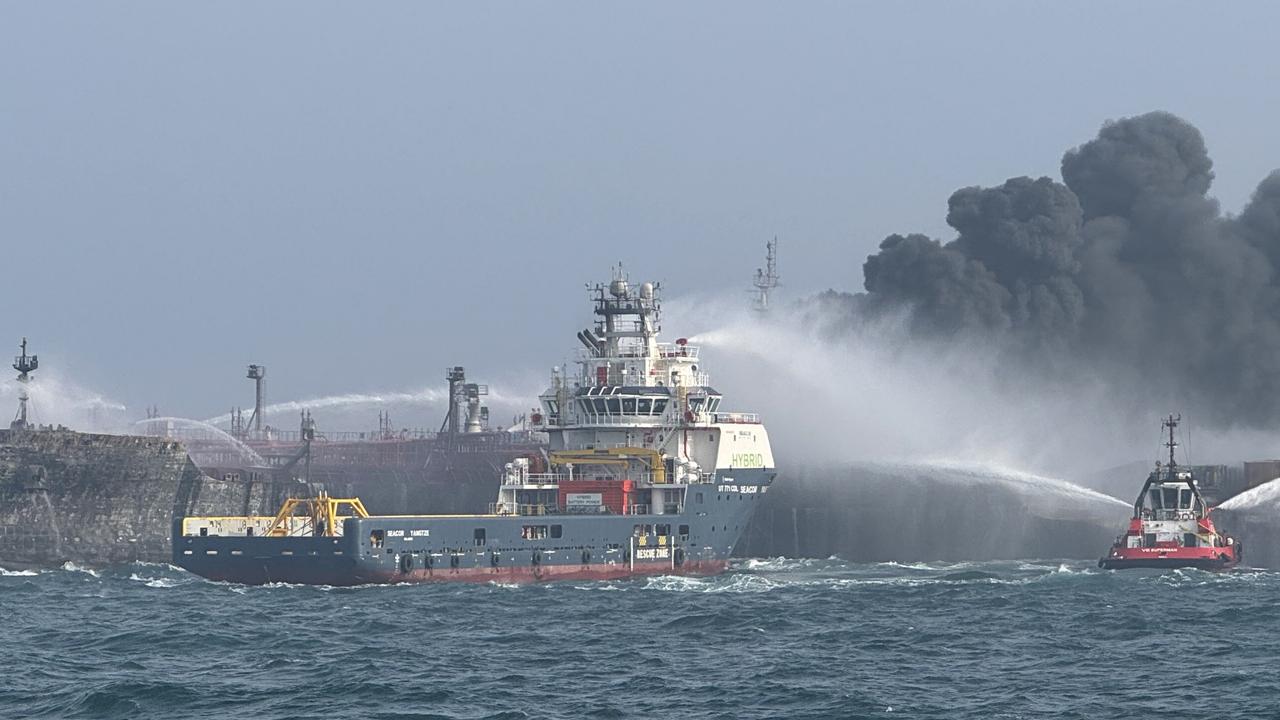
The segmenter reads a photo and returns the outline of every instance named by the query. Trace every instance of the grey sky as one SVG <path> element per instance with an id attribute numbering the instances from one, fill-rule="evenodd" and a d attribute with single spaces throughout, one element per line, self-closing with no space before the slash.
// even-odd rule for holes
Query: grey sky
<path id="1" fill-rule="evenodd" d="M 438 383 L 444 365 L 462 363 L 482 377 L 540 374 L 573 347 L 573 333 L 588 320 L 582 287 L 622 259 L 635 275 L 663 280 L 671 297 L 688 290 L 743 290 L 769 236 L 780 235 L 787 293 L 860 288 L 862 260 L 888 232 L 916 231 L 945 236 L 945 200 L 956 188 L 1024 174 L 1057 176 L 1063 150 L 1092 138 L 1103 121 L 1159 108 L 1175 112 L 1202 129 L 1216 164 L 1215 195 L 1233 212 L 1280 159 L 1277 64 L 1272 50 L 1280 13 L 1269 4 L 842 3 L 563 4 L 389 3 L 40 3 L 0 2 L 0 242 L 4 242 L 6 312 L 0 320 L 0 344 L 30 334 L 46 364 L 136 409 L 153 402 L 176 414 L 204 417 L 246 400 L 245 362 L 268 364 L 273 401 L 332 392 L 413 388 Z"/>

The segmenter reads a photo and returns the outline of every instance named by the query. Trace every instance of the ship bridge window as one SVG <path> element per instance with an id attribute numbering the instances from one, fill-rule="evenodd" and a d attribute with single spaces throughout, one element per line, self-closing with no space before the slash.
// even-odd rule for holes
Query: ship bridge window
<path id="1" fill-rule="evenodd" d="M 483 528 L 476 528 L 473 533 L 474 546 L 484 546 L 486 543 L 486 530 Z"/>
<path id="2" fill-rule="evenodd" d="M 636 414 L 636 398 L 622 398 L 622 413 L 632 415 Z"/>
<path id="3" fill-rule="evenodd" d="M 667 403 L 667 399 L 655 399 L 653 402 L 653 415 L 661 415 L 665 413 Z"/>
<path id="4" fill-rule="evenodd" d="M 696 414 L 700 412 L 704 402 L 704 398 L 693 398 L 689 400 L 689 404 L 690 410 Z"/>
<path id="5" fill-rule="evenodd" d="M 546 400 L 546 404 L 548 412 L 548 415 L 559 415 L 559 406 L 558 401 L 552 400 Z"/>
<path id="6" fill-rule="evenodd" d="M 647 398 L 638 399 L 638 414 L 643 415 L 650 415 L 652 411 L 652 400 Z"/>
<path id="7" fill-rule="evenodd" d="M 1160 488 L 1149 490 L 1150 505 L 1153 510 L 1159 510 L 1163 508 L 1162 498 Z"/>
<path id="8" fill-rule="evenodd" d="M 548 538 L 549 528 L 545 525 L 522 525 L 521 538 L 527 540 L 541 540 Z"/>
<path id="9" fill-rule="evenodd" d="M 1163 507 L 1166 509 L 1176 509 L 1178 506 L 1178 488 L 1164 488 L 1164 498 Z"/>
<path id="10" fill-rule="evenodd" d="M 708 404 L 708 408 L 709 412 L 717 412 L 721 402 L 721 398 L 711 398 Z"/>
<path id="11" fill-rule="evenodd" d="M 1191 509 L 1193 498 L 1192 492 L 1189 488 L 1180 490 L 1180 501 L 1179 505 L 1181 509 Z"/>
<path id="12" fill-rule="evenodd" d="M 621 404 L 619 399 L 615 398 L 611 398 L 607 400 L 607 407 L 610 414 L 615 415 L 621 414 Z"/>
<path id="13" fill-rule="evenodd" d="M 562 525 L 555 524 L 550 526 L 550 537 L 554 539 L 562 538 Z"/>
<path id="14" fill-rule="evenodd" d="M 598 398 L 594 400 L 594 409 L 596 414 L 602 416 L 607 414 L 606 400 Z"/>

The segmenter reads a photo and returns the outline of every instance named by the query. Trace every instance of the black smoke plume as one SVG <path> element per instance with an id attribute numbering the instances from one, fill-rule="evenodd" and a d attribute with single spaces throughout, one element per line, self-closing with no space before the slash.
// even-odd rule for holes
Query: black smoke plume
<path id="1" fill-rule="evenodd" d="M 950 197 L 947 222 L 958 234 L 947 243 L 918 234 L 890 235 L 864 264 L 865 294 L 827 294 L 823 304 L 841 306 L 850 317 L 867 318 L 908 308 L 912 336 L 943 340 L 976 339 L 1001 348 L 1000 360 L 1010 373 L 1041 373 L 1048 379 L 1069 380 L 1073 372 L 1105 377 L 1132 400 L 1148 398 L 1157 413 L 1172 402 L 1211 425 L 1264 427 L 1280 419 L 1280 171 L 1265 179 L 1239 216 L 1225 216 L 1209 193 L 1214 174 L 1203 138 L 1194 125 L 1163 111 L 1106 123 L 1095 139 L 1065 153 L 1061 167 L 1062 179 L 1017 177 L 993 188 L 968 187 Z"/>

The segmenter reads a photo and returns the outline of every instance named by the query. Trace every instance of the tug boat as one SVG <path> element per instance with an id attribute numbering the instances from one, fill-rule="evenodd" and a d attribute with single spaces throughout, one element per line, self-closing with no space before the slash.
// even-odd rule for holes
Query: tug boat
<path id="1" fill-rule="evenodd" d="M 722 394 L 711 387 L 697 347 L 680 338 L 673 343 L 659 342 L 659 285 L 650 282 L 632 286 L 619 267 L 610 283 L 593 288 L 596 325 L 576 334 L 583 347 L 575 373 L 557 367 L 530 420 L 535 430 L 548 434 L 549 451 L 515 459 L 494 478 L 496 497 L 484 515 L 372 515 L 356 497 L 331 497 L 313 484 L 307 497 L 289 498 L 275 516 L 183 517 L 173 520 L 173 564 L 210 579 L 249 584 L 278 582 L 335 585 L 445 581 L 526 582 L 562 579 L 609 579 L 658 574 L 706 575 L 722 572 L 735 545 L 777 474 L 768 435 L 757 414 L 721 410 Z"/>
<path id="2" fill-rule="evenodd" d="M 1161 423 L 1168 432 L 1169 461 L 1163 467 L 1159 461 L 1144 484 L 1134 505 L 1134 512 L 1126 532 L 1117 538 L 1107 555 L 1099 560 L 1099 566 L 1105 569 L 1154 568 L 1196 568 L 1208 570 L 1224 570 L 1236 566 L 1243 557 L 1243 546 L 1233 537 L 1217 530 L 1210 516 L 1211 511 L 1200 493 L 1191 470 L 1176 464 L 1174 431 L 1181 418 L 1171 415 Z"/>

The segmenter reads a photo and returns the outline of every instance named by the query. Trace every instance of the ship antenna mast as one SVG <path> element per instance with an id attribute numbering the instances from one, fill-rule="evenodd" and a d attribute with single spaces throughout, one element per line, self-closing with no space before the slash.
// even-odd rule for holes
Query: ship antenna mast
<path id="1" fill-rule="evenodd" d="M 1180 413 L 1177 417 L 1171 414 L 1162 423 L 1168 431 L 1168 440 L 1164 443 L 1169 451 L 1169 461 L 1168 466 L 1171 478 L 1176 465 L 1175 450 L 1178 444 L 1174 437 L 1174 432 L 1181 419 Z"/>
<path id="2" fill-rule="evenodd" d="M 27 340 L 24 336 L 21 343 L 21 354 L 14 359 L 13 368 L 19 372 L 17 380 L 20 384 L 19 395 L 19 407 L 17 416 L 11 425 L 11 429 L 20 430 L 29 429 L 28 412 L 29 395 L 27 389 L 29 381 L 29 374 L 38 368 L 38 356 L 27 354 Z"/>
<path id="3" fill-rule="evenodd" d="M 766 267 L 762 269 L 758 267 L 753 283 L 753 307 L 757 312 L 766 313 L 769 309 L 769 294 L 780 285 L 776 261 L 777 239 L 776 235 L 773 240 L 767 242 Z"/>

